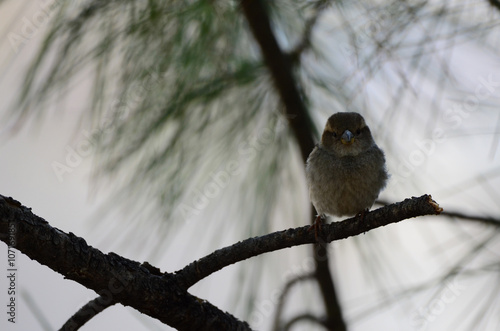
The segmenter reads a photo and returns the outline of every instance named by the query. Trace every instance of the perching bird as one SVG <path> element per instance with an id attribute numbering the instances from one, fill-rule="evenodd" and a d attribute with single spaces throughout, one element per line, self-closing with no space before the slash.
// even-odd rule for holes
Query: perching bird
<path id="1" fill-rule="evenodd" d="M 360 114 L 352 112 L 341 112 L 333 115 L 328 119 L 319 144 L 314 148 L 308 158 L 306 166 L 306 176 L 309 188 L 310 198 L 318 214 L 315 225 L 327 216 L 350 216 L 362 214 L 371 207 L 381 191 L 385 186 L 388 176 L 385 165 L 385 159 L 383 151 L 377 146 L 364 119 Z"/>

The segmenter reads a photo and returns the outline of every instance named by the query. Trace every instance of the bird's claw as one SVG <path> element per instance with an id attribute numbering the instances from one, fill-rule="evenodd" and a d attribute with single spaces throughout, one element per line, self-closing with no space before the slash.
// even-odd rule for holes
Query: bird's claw
<path id="1" fill-rule="evenodd" d="M 315 220 L 311 226 L 309 227 L 308 231 L 310 231 L 314 229 L 315 237 L 316 241 L 318 241 L 318 233 L 321 232 L 323 223 L 324 223 L 324 216 L 322 215 L 317 215 L 316 219 Z"/>

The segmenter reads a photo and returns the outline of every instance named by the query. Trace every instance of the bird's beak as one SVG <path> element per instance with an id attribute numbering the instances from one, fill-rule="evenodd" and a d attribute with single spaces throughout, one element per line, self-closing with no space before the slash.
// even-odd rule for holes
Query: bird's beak
<path id="1" fill-rule="evenodd" d="M 341 142 L 346 145 L 352 144 L 354 141 L 354 137 L 353 133 L 348 130 L 345 130 L 341 137 Z"/>

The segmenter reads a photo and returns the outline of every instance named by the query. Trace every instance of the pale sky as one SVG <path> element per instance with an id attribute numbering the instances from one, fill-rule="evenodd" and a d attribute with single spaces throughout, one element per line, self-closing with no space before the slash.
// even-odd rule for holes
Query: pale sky
<path id="1" fill-rule="evenodd" d="M 72 158 L 72 151 L 85 141 L 86 126 L 78 126 L 80 112 L 84 110 L 85 101 L 76 91 L 70 101 L 53 108 L 41 118 L 35 117 L 15 135 L 9 134 L 10 123 L 0 133 L 0 194 L 15 198 L 56 227 L 86 239 L 87 243 L 105 252 L 113 251 L 128 258 L 140 261 L 149 259 L 144 253 L 108 240 L 108 233 L 97 233 L 89 220 L 95 219 L 97 209 L 111 192 L 101 185 L 98 193 L 90 183 L 92 153 L 80 159 Z M 455 113 L 455 117 L 439 117 L 429 132 L 420 132 L 404 127 L 394 127 L 391 131 L 399 146 L 406 146 L 403 150 L 388 157 L 388 167 L 393 177 L 382 198 L 393 201 L 430 192 L 443 207 L 484 215 L 500 215 L 499 204 L 488 192 L 499 194 L 500 180 L 500 152 L 494 138 L 498 136 L 499 114 L 477 113 Z M 15 325 L 8 322 L 4 312 L 0 320 L 0 330 L 42 330 L 34 312 L 40 309 L 51 330 L 57 328 L 86 302 L 97 295 L 17 252 L 16 260 L 18 271 L 16 300 L 18 305 Z M 408 223 L 385 227 L 376 238 L 370 233 L 355 239 L 376 242 L 398 238 L 407 250 L 394 252 L 392 246 L 383 244 L 381 249 L 401 258 L 405 281 L 418 283 L 422 275 L 436 276 L 445 264 L 456 261 L 463 247 L 437 254 L 441 244 L 464 232 L 480 238 L 486 235 L 482 229 L 460 223 L 450 232 L 450 223 L 429 220 L 422 228 L 415 220 Z M 47 9 L 37 2 L 23 1 L 6 1 L 0 13 L 0 89 L 3 93 L 0 115 L 4 119 L 19 88 L 28 63 L 40 44 L 45 27 L 42 13 Z M 452 107 L 453 102 L 460 104 L 480 88 L 488 104 L 499 105 L 500 89 L 494 82 L 500 82 L 500 67 L 497 60 L 477 52 L 471 46 L 463 45 L 454 55 L 451 66 L 460 69 L 462 82 L 468 89 L 448 95 L 442 107 Z M 352 239 L 332 244 L 339 267 L 335 272 L 339 284 L 344 285 L 338 292 L 349 301 L 345 314 L 354 317 L 361 311 L 363 296 L 377 298 L 376 287 L 357 287 L 355 282 L 368 272 Z M 429 291 L 393 306 L 382 314 L 374 315 L 353 325 L 352 331 L 376 330 L 375 326 L 388 330 L 417 330 L 411 321 L 433 298 Z M 444 295 L 451 301 L 437 314 L 426 315 L 430 320 L 426 330 L 445 330 L 460 311 L 468 306 L 485 282 L 473 283 L 457 276 L 437 295 L 438 299 Z M 89 322 L 82 330 L 167 330 L 166 326 L 130 308 L 118 306 L 108 309 Z M 164 257 L 155 261 L 163 271 L 173 271 L 210 252 L 189 247 L 190 235 L 200 223 L 194 222 L 184 228 Z M 234 267 L 229 267 L 192 288 L 195 294 L 232 313 L 228 282 L 234 281 L 239 273 Z M 286 274 L 308 269 L 309 262 L 306 248 L 281 252 L 272 255 L 289 261 L 283 276 L 263 285 L 255 305 L 258 311 L 267 316 L 265 304 L 273 290 L 281 288 Z M 496 169 L 495 180 L 478 186 L 472 179 L 478 174 Z M 4 306 L 8 285 L 5 277 L 0 277 L 0 303 Z M 59 175 L 53 170 L 56 163 L 71 164 L 71 172 Z M 381 146 L 389 143 L 391 132 L 375 132 Z M 0 265 L 6 266 L 7 246 L 0 243 Z M 107 221 L 110 229 L 123 220 L 114 214 Z M 39 26 L 26 24 L 26 19 L 32 22 L 36 16 L 42 22 Z M 426 115 L 417 114 L 414 120 L 421 123 L 427 121 Z M 403 288 L 402 279 L 394 279 L 394 289 Z M 239 240 L 228 235 L 223 242 L 227 245 Z M 429 85 L 418 93 L 432 94 L 433 90 Z M 495 323 L 480 330 L 497 330 Z M 19 45 L 17 36 L 28 36 Z M 261 323 L 254 314 L 254 323 Z"/>

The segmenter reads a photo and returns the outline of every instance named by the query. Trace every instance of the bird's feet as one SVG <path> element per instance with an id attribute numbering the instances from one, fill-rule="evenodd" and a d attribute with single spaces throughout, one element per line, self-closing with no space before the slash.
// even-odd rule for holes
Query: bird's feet
<path id="1" fill-rule="evenodd" d="M 321 232 L 323 223 L 325 222 L 325 216 L 321 214 L 319 215 L 318 215 L 313 223 L 309 228 L 308 230 L 310 231 L 314 230 L 315 236 L 316 241 L 318 241 L 318 233 Z"/>

